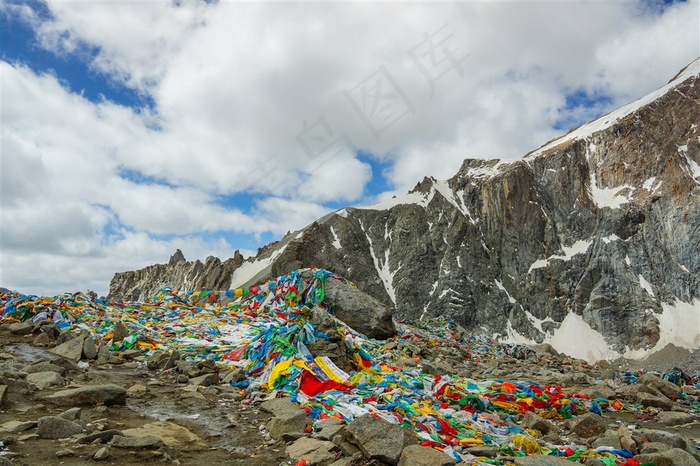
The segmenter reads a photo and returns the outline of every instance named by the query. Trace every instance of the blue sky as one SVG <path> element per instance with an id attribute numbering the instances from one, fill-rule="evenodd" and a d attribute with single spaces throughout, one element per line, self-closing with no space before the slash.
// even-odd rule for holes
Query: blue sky
<path id="1" fill-rule="evenodd" d="M 36 295 L 90 289 L 104 294 L 113 273 L 163 262 L 179 247 L 188 259 L 229 258 L 237 248 L 245 255 L 333 210 L 349 205 L 366 205 L 409 190 L 426 175 L 445 180 L 454 174 L 464 158 L 517 158 L 563 132 L 656 89 L 699 55 L 698 2 L 597 2 L 416 4 L 267 4 L 187 2 L 87 3 L 3 2 L 0 27 L 2 38 L 2 255 L 0 285 Z"/>

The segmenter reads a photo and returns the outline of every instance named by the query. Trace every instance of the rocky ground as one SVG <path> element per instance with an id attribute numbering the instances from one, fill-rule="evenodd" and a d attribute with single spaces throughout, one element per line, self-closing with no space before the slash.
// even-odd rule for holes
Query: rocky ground
<path id="1" fill-rule="evenodd" d="M 80 465 L 98 463 L 118 465 L 167 464 L 248 465 L 442 465 L 455 464 L 446 454 L 420 445 L 415 433 L 364 414 L 348 425 L 336 419 L 327 419 L 311 428 L 307 414 L 286 398 L 274 398 L 274 394 L 245 393 L 229 384 L 237 376 L 213 364 L 178 361 L 168 355 L 148 361 L 139 351 L 99 352 L 85 339 L 70 339 L 81 342 L 76 358 L 58 356 L 49 350 L 67 341 L 45 342 L 44 333 L 26 324 L 2 324 L 0 334 L 0 465 Z M 652 374 L 641 375 L 635 383 L 625 383 L 616 368 L 605 362 L 594 366 L 556 354 L 551 348 L 542 347 L 525 359 L 509 356 L 469 358 L 461 348 L 443 348 L 427 341 L 388 339 L 385 352 L 396 354 L 395 363 L 435 374 L 459 373 L 474 379 L 508 379 L 560 384 L 566 391 L 623 402 L 637 409 L 578 415 L 569 420 L 542 417 L 530 412 L 524 414 L 490 413 L 504 425 L 518 426 L 526 435 L 512 437 L 511 449 L 542 453 L 545 447 L 568 445 L 574 450 L 589 450 L 602 446 L 629 450 L 641 464 L 672 465 L 700 465 L 700 391 L 689 384 L 681 388 Z M 465 448 L 462 452 L 482 464 L 557 465 L 571 462 L 554 456 L 511 457 L 505 449 L 484 445 Z M 590 465 L 614 464 L 595 454 L 578 460 Z"/>

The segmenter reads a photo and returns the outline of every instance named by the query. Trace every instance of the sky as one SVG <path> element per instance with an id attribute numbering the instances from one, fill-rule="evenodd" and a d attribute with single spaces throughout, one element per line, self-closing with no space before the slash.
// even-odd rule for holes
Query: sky
<path id="1" fill-rule="evenodd" d="M 700 5 L 697 1 L 385 3 L 250 3 L 159 0 L 110 2 L 0 2 L 1 58 L 2 231 L 0 286 L 39 296 L 91 289 L 104 296 L 114 273 L 166 262 L 178 247 L 188 260 L 231 257 L 238 248 L 246 257 L 265 244 L 344 206 L 365 205 L 412 189 L 425 175 L 445 180 L 455 174 L 465 158 L 517 159 L 564 132 L 655 90 L 700 55 Z"/>

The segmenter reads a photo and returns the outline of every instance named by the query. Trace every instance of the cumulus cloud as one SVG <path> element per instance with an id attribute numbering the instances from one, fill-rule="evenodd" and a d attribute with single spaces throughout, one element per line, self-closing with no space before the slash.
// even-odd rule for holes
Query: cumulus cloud
<path id="1" fill-rule="evenodd" d="M 365 189 L 373 175 L 370 165 L 356 157 L 359 150 L 382 163 L 391 192 L 404 192 L 426 175 L 449 178 L 467 157 L 517 158 L 562 132 L 561 125 L 580 123 L 659 87 L 699 54 L 698 2 L 677 3 L 653 10 L 644 2 L 589 2 L 409 4 L 173 2 L 52 2 L 40 7 L 5 4 L 4 13 L 31 26 L 36 35 L 35 47 L 84 60 L 91 74 L 140 95 L 148 105 L 138 108 L 105 98 L 91 101 L 71 91 L 65 77 L 39 71 L 33 63 L 2 61 L 3 229 L 2 285 L 30 291 L 55 292 L 89 286 L 104 292 L 111 273 L 164 260 L 178 246 L 191 259 L 213 254 L 229 257 L 236 246 L 210 233 L 280 234 L 301 227 L 328 212 L 330 203 L 361 203 L 378 195 Z M 220 199 L 242 193 L 257 194 L 250 207 L 227 205 Z M 580 107 L 570 103 L 572 94 L 599 98 Z"/>

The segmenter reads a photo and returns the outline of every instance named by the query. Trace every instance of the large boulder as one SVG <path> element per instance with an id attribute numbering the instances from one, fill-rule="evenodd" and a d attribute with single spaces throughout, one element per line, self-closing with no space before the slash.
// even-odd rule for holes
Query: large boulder
<path id="1" fill-rule="evenodd" d="M 329 308 L 333 315 L 355 330 L 375 339 L 387 339 L 396 335 L 396 329 L 392 320 L 392 312 L 387 306 L 371 296 L 361 291 L 349 283 L 337 279 L 333 277 L 328 277 L 325 282 L 325 297 L 324 302 Z"/>

